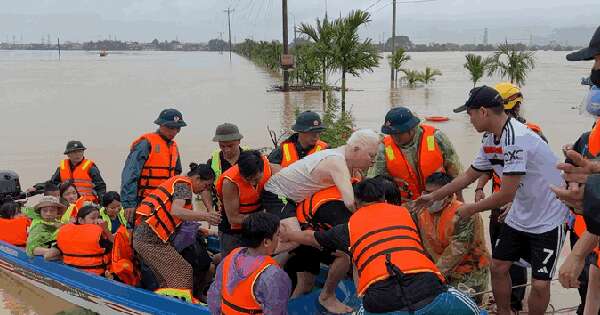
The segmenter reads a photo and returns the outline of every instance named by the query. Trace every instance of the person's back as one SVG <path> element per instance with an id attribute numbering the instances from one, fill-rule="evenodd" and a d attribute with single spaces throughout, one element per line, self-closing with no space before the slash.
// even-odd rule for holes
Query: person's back
<path id="1" fill-rule="evenodd" d="M 342 151 L 334 149 L 328 149 L 317 152 L 297 161 L 291 165 L 283 169 L 272 177 L 266 184 L 265 189 L 275 194 L 285 196 L 297 202 L 304 200 L 314 193 L 335 184 L 331 178 L 327 176 L 315 176 L 314 170 L 321 162 L 327 159 L 338 159 L 344 164 L 344 155 Z"/>
<path id="2" fill-rule="evenodd" d="M 238 247 L 223 259 L 217 268 L 215 279 L 208 292 L 208 304 L 211 314 L 254 314 L 277 315 L 287 314 L 287 305 L 291 289 L 291 283 L 286 273 L 282 270 L 271 256 L 278 245 L 279 239 L 279 218 L 275 215 L 263 212 L 258 212 L 246 217 L 242 224 L 242 237 L 247 247 Z"/>
<path id="3" fill-rule="evenodd" d="M 31 220 L 25 216 L 21 215 L 17 215 L 20 206 L 16 203 L 11 201 L 3 204 L 0 208 L 0 241 L 3 241 L 15 246 L 25 247 L 28 234 L 27 230 L 31 223 Z"/>

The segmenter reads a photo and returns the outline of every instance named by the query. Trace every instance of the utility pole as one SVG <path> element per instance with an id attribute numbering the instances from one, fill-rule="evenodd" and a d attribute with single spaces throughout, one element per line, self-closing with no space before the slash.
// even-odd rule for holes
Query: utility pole
<path id="1" fill-rule="evenodd" d="M 57 37 L 58 53 L 59 61 L 61 58 L 61 50 L 60 43 L 60 39 L 61 38 Z"/>
<path id="2" fill-rule="evenodd" d="M 232 50 L 231 33 L 231 27 L 230 16 L 233 11 L 235 11 L 230 8 L 226 9 L 228 10 L 224 10 L 224 12 L 227 12 L 228 18 L 229 39 L 229 51 L 230 63 L 232 59 Z"/>
<path id="3" fill-rule="evenodd" d="M 391 43 L 392 47 L 391 46 L 392 55 L 395 51 L 395 47 L 396 27 L 396 0 L 393 0 L 393 12 L 392 39 Z M 395 69 L 391 68 L 391 82 L 394 82 L 394 70 Z"/>
<path id="4" fill-rule="evenodd" d="M 288 41 L 288 11 L 287 0 L 282 0 L 282 10 L 283 42 L 283 54 L 287 56 L 289 52 Z M 283 91 L 289 91 L 289 73 L 287 67 L 283 66 Z"/>
<path id="5" fill-rule="evenodd" d="M 224 49 L 223 40 L 223 32 L 219 32 L 220 36 L 220 54 L 223 54 L 223 47 Z"/>

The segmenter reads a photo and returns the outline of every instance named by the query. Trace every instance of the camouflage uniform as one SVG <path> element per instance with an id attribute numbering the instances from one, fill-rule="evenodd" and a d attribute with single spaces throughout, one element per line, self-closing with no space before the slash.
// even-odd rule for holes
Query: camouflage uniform
<path id="1" fill-rule="evenodd" d="M 459 157 L 448 137 L 444 133 L 437 129 L 434 134 L 434 139 L 439 146 L 443 156 L 444 164 L 444 168 L 448 174 L 454 177 L 458 176 L 461 172 L 462 168 Z M 416 128 L 416 132 L 412 142 L 411 143 L 400 147 L 402 152 L 413 169 L 415 169 L 415 161 L 419 147 L 420 142 L 423 132 L 422 128 Z M 381 144 L 378 151 L 375 164 L 369 171 L 369 176 L 371 177 L 377 175 L 389 175 L 386 165 L 385 145 Z"/>
<path id="2" fill-rule="evenodd" d="M 448 281 L 448 284 L 456 288 L 463 289 L 465 286 L 475 291 L 471 293 L 480 292 L 487 290 L 489 282 L 489 270 L 491 258 L 485 242 L 483 221 L 480 215 L 476 214 L 468 219 L 458 221 L 455 223 L 453 234 L 445 236 L 450 242 L 440 255 L 434 249 L 435 245 L 431 241 L 437 242 L 439 236 L 438 232 L 439 220 L 443 211 L 447 211 L 447 208 L 432 216 L 434 217 L 434 223 L 432 228 L 425 229 L 417 215 L 413 215 L 420 231 L 424 247 Z M 459 266 L 462 268 L 467 268 L 473 270 L 469 272 L 460 272 L 456 270 Z M 424 235 L 427 230 L 435 231 L 434 235 Z M 477 296 L 476 302 L 480 303 L 483 296 Z M 465 261 L 465 255 L 469 255 L 472 258 Z M 480 261 L 486 262 L 482 267 Z"/>

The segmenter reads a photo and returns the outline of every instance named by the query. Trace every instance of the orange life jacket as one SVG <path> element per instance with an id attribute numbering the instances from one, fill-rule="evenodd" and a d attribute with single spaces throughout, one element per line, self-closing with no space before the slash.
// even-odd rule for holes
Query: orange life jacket
<path id="1" fill-rule="evenodd" d="M 582 238 L 581 237 L 587 229 L 583 215 L 573 213 L 574 217 L 575 215 L 575 220 L 573 225 L 572 230 L 578 238 Z M 597 260 L 597 264 L 600 263 L 600 247 L 595 247 L 593 251 L 596 253 Z"/>
<path id="2" fill-rule="evenodd" d="M 120 226 L 114 235 L 114 238 L 111 256 L 111 263 L 109 271 L 114 274 L 124 283 L 132 286 L 136 286 L 139 284 L 141 277 L 139 270 L 134 263 L 134 257 L 132 245 L 130 239 L 130 234 L 125 226 Z"/>
<path id="3" fill-rule="evenodd" d="M 84 158 L 72 171 L 71 166 L 70 159 L 65 159 L 60 162 L 60 183 L 64 182 L 68 180 L 72 180 L 78 192 L 82 196 L 95 196 L 93 189 L 95 185 L 93 184 L 92 179 L 89 172 L 94 163 L 92 160 L 86 159 Z"/>
<path id="4" fill-rule="evenodd" d="M 328 202 L 333 201 L 337 201 L 342 200 L 342 196 L 336 185 L 329 187 L 315 193 L 309 198 L 304 200 L 297 205 L 296 212 L 296 216 L 298 220 L 301 225 L 307 225 L 316 230 L 321 229 L 313 224 L 313 218 L 316 213 L 321 206 Z"/>
<path id="5" fill-rule="evenodd" d="M 170 214 L 175 185 L 181 183 L 189 185 L 191 191 L 191 180 L 185 176 L 174 176 L 162 183 L 145 198 L 141 202 L 136 210 L 136 214 L 140 215 L 161 240 L 166 243 L 179 225 L 183 222 L 177 217 Z M 191 203 L 186 203 L 185 208 L 191 211 L 193 208 Z"/>
<path id="6" fill-rule="evenodd" d="M 427 248 L 432 256 L 437 257 L 441 256 L 450 244 L 451 237 L 453 236 L 455 227 L 454 220 L 457 209 L 463 204 L 457 200 L 455 198 L 447 209 L 443 209 L 441 214 L 432 214 L 426 210 L 420 212 L 419 217 L 419 229 L 421 232 L 423 243 L 430 246 L 432 248 Z M 469 273 L 474 270 L 489 266 L 490 263 L 489 254 L 486 249 L 484 239 L 479 239 L 475 238 L 471 244 L 469 245 L 472 251 L 464 256 L 463 258 L 452 271 L 459 273 Z M 436 217 L 438 222 L 435 225 Z"/>
<path id="7" fill-rule="evenodd" d="M 0 218 L 0 240 L 6 242 L 15 246 L 23 247 L 26 245 L 28 236 L 28 228 L 31 224 L 31 220 L 24 216 L 16 216 L 15 218 L 9 219 Z"/>
<path id="8" fill-rule="evenodd" d="M 290 165 L 299 160 L 299 156 L 296 147 L 296 143 L 292 141 L 286 141 L 281 144 L 282 150 L 282 155 L 281 168 L 286 167 Z M 328 148 L 328 144 L 320 140 L 319 140 L 313 148 L 309 151 L 307 155 L 309 155 Z"/>
<path id="9" fill-rule="evenodd" d="M 150 145 L 150 150 L 149 155 L 142 169 L 140 177 L 138 181 L 138 198 L 142 199 L 146 197 L 164 181 L 176 175 L 175 169 L 179 154 L 176 142 L 173 139 L 169 144 L 159 133 L 146 133 L 131 144 L 132 151 L 138 143 L 144 140 L 148 141 Z"/>
<path id="10" fill-rule="evenodd" d="M 62 226 L 57 235 L 57 245 L 63 256 L 63 263 L 70 266 L 77 268 L 99 275 L 104 275 L 106 269 L 110 260 L 110 253 L 106 253 L 106 249 L 100 246 L 100 241 L 102 238 L 103 229 L 99 226 L 95 224 L 77 224 L 71 223 Z"/>
<path id="11" fill-rule="evenodd" d="M 226 315 L 263 314 L 263 311 L 254 294 L 254 286 L 260 275 L 270 266 L 278 266 L 277 262 L 270 256 L 266 256 L 261 264 L 257 266 L 254 272 L 249 275 L 246 279 L 242 280 L 230 291 L 227 287 L 229 276 L 229 271 L 233 262 L 233 257 L 243 248 L 235 248 L 229 255 L 224 258 L 223 264 L 221 296 L 221 314 Z"/>
<path id="12" fill-rule="evenodd" d="M 261 194 L 264 189 L 264 186 L 271 176 L 272 175 L 270 165 L 267 159 L 263 156 L 262 158 L 264 163 L 263 170 L 263 176 L 256 187 L 253 186 L 246 181 L 240 173 L 239 167 L 237 164 L 233 166 L 221 175 L 217 181 L 216 186 L 217 195 L 222 203 L 223 199 L 223 180 L 226 178 L 237 186 L 239 191 L 239 212 L 242 214 L 249 214 L 260 210 L 262 205 L 261 202 Z M 231 230 L 237 230 L 241 229 L 240 224 L 231 224 Z"/>
<path id="13" fill-rule="evenodd" d="M 600 118 L 599 118 L 594 126 L 594 127 L 589 134 L 588 139 L 588 152 L 590 156 L 597 157 L 600 153 Z"/>
<path id="14" fill-rule="evenodd" d="M 421 124 L 422 133 L 417 154 L 414 162 L 416 169 L 411 165 L 400 148 L 396 145 L 392 137 L 388 135 L 383 140 L 385 147 L 386 167 L 389 174 L 393 177 L 402 180 L 405 184 L 400 187 L 403 200 L 412 199 L 417 199 L 425 189 L 425 180 L 431 175 L 436 172 L 444 172 L 444 165 L 443 154 L 434 136 L 435 130 L 432 126 Z"/>
<path id="15" fill-rule="evenodd" d="M 414 222 L 406 208 L 384 203 L 377 203 L 360 208 L 352 216 L 348 224 L 350 239 L 350 251 L 352 255 L 352 260 L 358 274 L 358 280 L 357 293 L 362 297 L 371 284 L 395 276 L 388 270 L 388 263 L 395 266 L 404 274 L 430 272 L 436 274 L 441 281 L 445 281 L 443 276 L 435 265 L 428 257 L 424 249 L 416 226 Z"/>
<path id="16" fill-rule="evenodd" d="M 492 171 L 492 192 L 496 192 L 500 191 L 501 185 L 501 176 Z M 538 134 L 540 134 L 542 131 L 540 126 L 536 124 L 527 122 L 529 123 L 524 124 L 528 127 L 528 128 Z"/>

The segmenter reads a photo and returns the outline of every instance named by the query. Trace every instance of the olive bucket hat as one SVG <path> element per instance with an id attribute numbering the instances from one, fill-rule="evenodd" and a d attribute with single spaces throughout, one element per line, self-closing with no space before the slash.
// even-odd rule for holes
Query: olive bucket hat
<path id="1" fill-rule="evenodd" d="M 229 123 L 225 123 L 218 126 L 215 131 L 215 134 L 212 140 L 214 142 L 240 141 L 244 136 L 239 132 L 239 128 L 235 124 Z"/>

